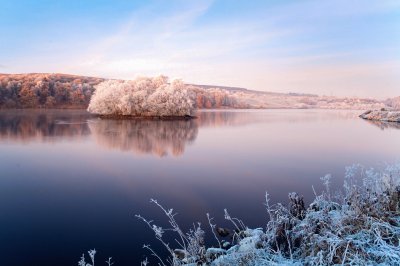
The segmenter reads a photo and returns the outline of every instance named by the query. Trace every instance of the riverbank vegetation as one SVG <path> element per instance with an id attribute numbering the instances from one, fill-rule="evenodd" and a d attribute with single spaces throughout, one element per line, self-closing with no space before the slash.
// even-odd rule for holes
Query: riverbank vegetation
<path id="1" fill-rule="evenodd" d="M 399 111 L 393 110 L 387 110 L 383 108 L 379 110 L 369 110 L 360 115 L 360 117 L 367 120 L 378 121 L 387 122 L 391 122 L 400 123 L 400 109 Z"/>
<path id="2" fill-rule="evenodd" d="M 206 246 L 204 239 L 206 229 L 199 224 L 187 233 L 184 233 L 177 223 L 172 209 L 167 209 L 155 200 L 150 200 L 168 217 L 170 228 L 165 229 L 137 214 L 155 234 L 155 238 L 160 241 L 170 254 L 170 258 L 162 258 L 148 245 L 143 246 L 152 254 L 159 265 L 379 265 L 400 265 L 400 164 L 387 166 L 382 172 L 356 165 L 346 168 L 345 179 L 342 190 L 337 192 L 331 191 L 331 175 L 320 178 L 326 188 L 323 192 L 315 195 L 314 201 L 306 208 L 302 197 L 295 193 L 290 193 L 288 206 L 279 203 L 272 205 L 267 192 L 265 199 L 266 210 L 270 216 L 265 228 L 250 229 L 240 220 L 233 217 L 225 210 L 224 218 L 231 222 L 232 228 L 220 228 L 213 224 L 209 214 L 209 227 L 215 239 L 214 244 Z M 173 231 L 177 236 L 174 241 L 168 241 L 163 238 L 166 231 Z"/>

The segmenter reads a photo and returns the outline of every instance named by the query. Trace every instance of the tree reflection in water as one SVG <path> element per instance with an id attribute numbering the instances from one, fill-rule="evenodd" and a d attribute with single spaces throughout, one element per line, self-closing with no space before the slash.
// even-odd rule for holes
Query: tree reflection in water
<path id="1" fill-rule="evenodd" d="M 197 137 L 199 127 L 234 126 L 254 122 L 249 114 L 225 111 L 217 112 L 198 112 L 198 119 L 188 120 L 154 120 L 132 119 L 100 119 L 82 110 L 7 110 L 0 112 L 0 141 L 4 141 L 24 143 L 37 142 L 55 142 L 67 139 L 93 138 L 97 144 L 107 148 L 131 151 L 137 154 L 150 154 L 162 157 L 168 155 L 179 156 L 184 153 L 186 145 L 193 143 Z"/>
<path id="2" fill-rule="evenodd" d="M 34 142 L 52 142 L 67 138 L 72 138 L 85 137 L 90 135 L 90 130 L 86 122 L 90 115 L 85 112 L 76 110 L 8 110 L 0 112 L 0 140 L 25 143 Z"/>
<path id="3" fill-rule="evenodd" d="M 183 154 L 186 145 L 194 142 L 198 133 L 198 126 L 194 120 L 153 120 L 131 119 L 118 120 L 112 119 L 98 119 L 89 121 L 89 127 L 98 144 L 114 149 L 118 149 L 126 151 L 132 151 L 137 154 L 152 154 L 162 157 L 170 154 L 178 156 Z"/>
<path id="4" fill-rule="evenodd" d="M 367 120 L 365 121 L 373 125 L 378 127 L 382 130 L 389 129 L 400 129 L 400 123 L 392 122 L 379 121 L 371 120 Z"/>

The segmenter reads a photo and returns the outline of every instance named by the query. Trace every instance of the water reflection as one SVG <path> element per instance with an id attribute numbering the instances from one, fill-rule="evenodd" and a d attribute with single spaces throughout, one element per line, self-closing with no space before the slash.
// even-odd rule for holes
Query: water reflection
<path id="1" fill-rule="evenodd" d="M 99 144 L 104 147 L 126 151 L 131 151 L 137 154 L 150 154 L 162 157 L 168 155 L 178 156 L 184 153 L 186 145 L 194 142 L 197 136 L 199 127 L 237 126 L 257 121 L 254 117 L 245 113 L 225 112 L 199 112 L 197 119 L 187 121 L 183 120 L 166 121 L 154 120 L 131 120 L 99 119 L 81 110 L 9 110 L 0 112 L 0 141 L 9 141 L 25 143 L 34 142 L 56 142 L 68 138 L 79 138 L 91 136 Z"/>
<path id="2" fill-rule="evenodd" d="M 118 149 L 126 151 L 131 151 L 137 154 L 152 154 L 162 157 L 170 154 L 178 156 L 183 154 L 186 145 L 194 142 L 198 133 L 198 126 L 194 120 L 176 120 L 172 121 L 150 120 L 123 120 L 101 119 L 97 119 L 89 122 L 89 127 L 98 144 L 114 149 Z"/>
<path id="3" fill-rule="evenodd" d="M 392 122 L 377 121 L 371 120 L 365 120 L 370 124 L 378 127 L 382 130 L 393 129 L 400 129 L 400 123 Z"/>
<path id="4" fill-rule="evenodd" d="M 0 112 L 0 141 L 15 141 L 25 143 L 35 141 L 50 142 L 60 140 L 64 138 L 73 138 L 82 137 L 90 135 L 90 130 L 85 120 L 91 116 L 88 113 L 80 111 L 69 111 L 55 110 L 51 111 L 41 110 L 9 110 Z"/>
<path id="5" fill-rule="evenodd" d="M 197 119 L 186 121 L 181 120 L 171 121 L 149 120 L 129 120 L 99 119 L 82 110 L 9 110 L 0 112 L 0 141 L 27 143 L 32 142 L 56 142 L 68 139 L 89 139 L 106 148 L 132 152 L 136 154 L 150 154 L 159 157 L 163 157 L 168 155 L 179 156 L 185 152 L 186 146 L 194 142 L 198 135 L 199 128 L 226 127 L 237 127 L 245 125 L 264 123 L 272 127 L 282 123 L 296 124 L 301 123 L 315 123 L 315 121 L 338 120 L 342 121 L 357 118 L 359 112 L 339 111 L 325 112 L 309 110 L 305 111 L 292 111 L 288 117 L 287 110 L 246 110 L 218 110 L 198 112 Z M 396 123 L 387 123 L 376 121 L 366 121 L 382 129 L 392 128 L 400 129 L 400 125 Z"/>
<path id="6" fill-rule="evenodd" d="M 316 121 L 352 120 L 359 117 L 360 111 L 338 110 L 301 110 L 275 109 L 273 110 L 209 110 L 202 111 L 197 114 L 199 126 L 204 127 L 236 126 L 241 126 L 249 124 L 262 123 L 274 124 L 277 123 L 299 123 L 310 122 L 314 123 Z M 287 116 L 289 112 L 291 116 Z"/>
<path id="7" fill-rule="evenodd" d="M 232 126 L 238 126 L 251 123 L 254 123 L 260 120 L 259 117 L 255 116 L 248 112 L 222 111 L 217 111 L 213 110 L 213 111 L 198 112 L 196 122 L 200 127 L 209 127 Z"/>
<path id="8" fill-rule="evenodd" d="M 99 119 L 82 110 L 9 110 L 0 112 L 0 141 L 7 141 L 24 143 L 35 142 L 55 142 L 70 138 L 77 139 L 85 137 L 92 137 L 94 141 L 103 147 L 132 152 L 136 154 L 150 154 L 163 157 L 169 154 L 179 156 L 183 154 L 187 145 L 192 143 L 196 140 L 199 127 L 238 126 L 251 123 L 255 123 L 263 120 L 251 113 L 226 111 L 208 112 L 199 112 L 196 119 L 187 121 L 183 120 L 166 121 L 156 120 L 131 120 Z"/>

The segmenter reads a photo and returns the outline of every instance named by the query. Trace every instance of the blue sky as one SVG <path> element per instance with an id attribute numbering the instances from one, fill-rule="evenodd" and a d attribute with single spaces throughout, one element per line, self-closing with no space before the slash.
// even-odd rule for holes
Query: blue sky
<path id="1" fill-rule="evenodd" d="M 281 1 L 210 0 L 206 1 L 127 1 L 110 0 L 52 1 L 36 1 L 0 0 L 0 73 L 55 72 L 129 79 L 139 75 L 154 75 L 163 74 L 193 83 L 246 87 L 252 89 L 282 92 L 303 92 L 329 95 L 375 97 L 383 98 L 400 95 L 400 0 L 359 1 L 355 0 Z"/>

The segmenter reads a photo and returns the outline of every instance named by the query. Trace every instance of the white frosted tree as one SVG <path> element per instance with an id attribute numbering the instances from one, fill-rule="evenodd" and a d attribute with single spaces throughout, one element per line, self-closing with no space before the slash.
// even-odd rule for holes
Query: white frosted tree
<path id="1" fill-rule="evenodd" d="M 118 115 L 141 116 L 149 116 L 147 117 L 158 116 L 164 117 L 171 116 L 181 116 L 192 115 L 194 111 L 194 95 L 181 80 L 175 80 L 168 84 L 168 78 L 164 76 L 159 76 L 152 78 L 142 77 L 131 80 L 124 81 L 120 80 L 108 80 L 97 85 L 96 89 L 91 99 L 88 109 L 89 112 L 102 115 Z"/>

